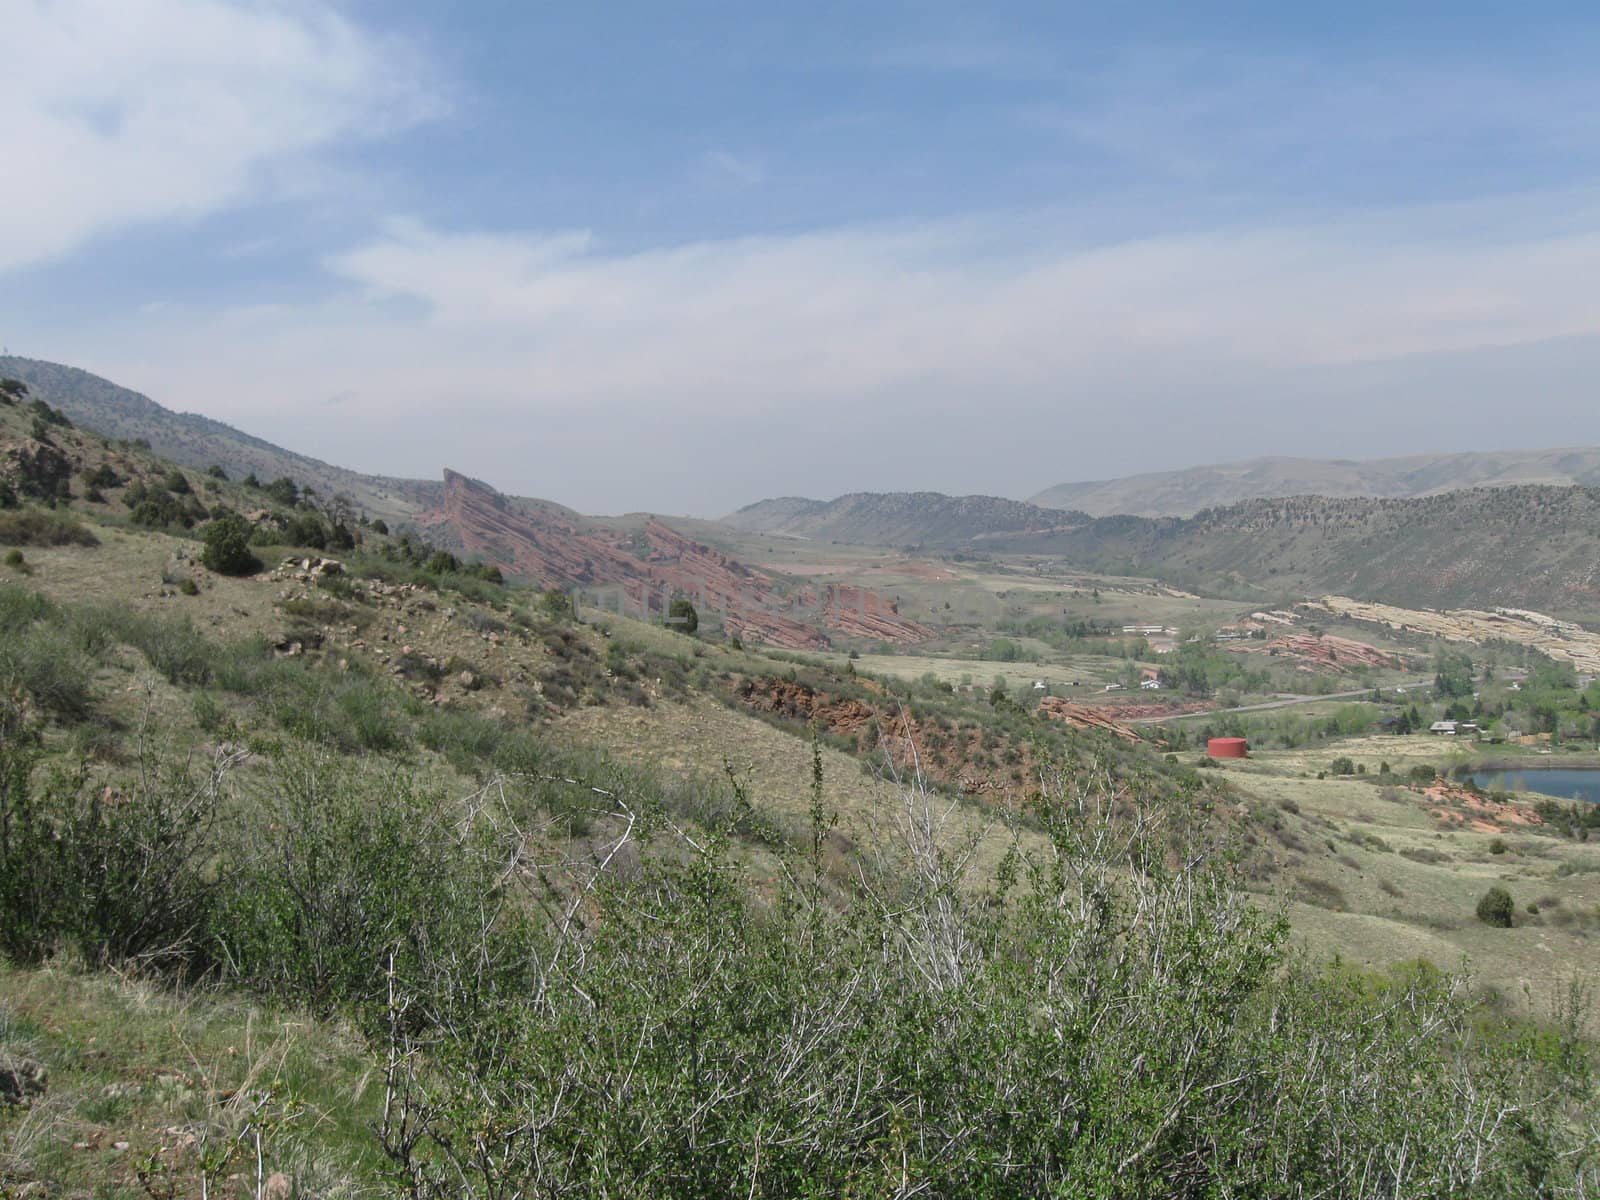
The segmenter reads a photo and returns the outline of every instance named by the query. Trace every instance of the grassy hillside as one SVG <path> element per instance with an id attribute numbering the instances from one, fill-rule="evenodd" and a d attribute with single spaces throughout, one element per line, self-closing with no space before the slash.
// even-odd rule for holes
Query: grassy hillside
<path id="1" fill-rule="evenodd" d="M 1544 906 L 1480 929 L 1460 910 L 1505 869 L 1477 862 L 1469 830 L 1434 862 L 1432 816 L 1396 802 L 1404 821 L 1298 763 L 1223 771 L 1045 720 L 1009 695 L 715 643 L 621 616 L 580 622 L 567 604 L 305 495 L 182 469 L 139 446 L 103 438 L 24 398 L 0 413 L 0 1187 L 4 1195 L 815 1196 L 1579 1195 L 1594 1191 L 1600 1134 L 1583 1010 L 1531 997 L 1496 1006 L 1450 962 L 1339 966 L 1297 950 L 1279 896 L 1316 947 L 1343 944 L 1383 888 L 1357 885 L 1386 830 L 1410 822 L 1395 886 L 1416 891 L 1419 920 L 1461 921 L 1460 937 L 1395 936 L 1395 957 L 1462 946 L 1516 973 L 1589 937 L 1594 851 L 1566 830 L 1515 838 L 1510 850 Z M 1270 789 L 1305 786 L 1297 813 Z"/>
<path id="2" fill-rule="evenodd" d="M 35 396 L 65 412 L 73 421 L 115 439 L 146 442 L 153 451 L 179 465 L 201 471 L 218 464 L 234 479 L 253 473 L 264 481 L 288 476 L 328 497 L 342 493 L 367 514 L 391 521 L 408 517 L 440 491 L 437 483 L 361 474 L 285 449 L 199 414 L 172 412 L 143 395 L 74 367 L 18 357 L 0 357 L 0 378 L 15 378 L 27 383 Z"/>
<path id="3" fill-rule="evenodd" d="M 1189 516 L 1208 508 L 1226 506 L 1253 499 L 1308 495 L 1335 497 L 1411 497 L 1484 486 L 1537 485 L 1600 485 L 1600 448 L 1585 448 L 1426 455 L 1359 461 L 1273 457 L 1097 481 L 1059 484 L 1030 498 L 1031 503 L 1050 508 L 1080 510 L 1094 515 Z"/>

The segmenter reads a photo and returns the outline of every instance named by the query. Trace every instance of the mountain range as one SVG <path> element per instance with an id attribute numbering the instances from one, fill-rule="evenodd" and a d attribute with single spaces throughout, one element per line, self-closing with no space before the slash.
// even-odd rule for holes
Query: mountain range
<path id="1" fill-rule="evenodd" d="M 1250 500 L 1184 518 L 1123 515 L 1083 519 L 1050 531 L 999 535 L 985 543 L 992 549 L 1059 557 L 1075 567 L 1108 573 L 1150 576 L 1193 589 L 1262 597 L 1329 592 L 1417 607 L 1504 606 L 1539 608 L 1594 616 L 1600 613 L 1600 488 L 1512 485 L 1459 490 L 1416 498 L 1335 498 L 1311 496 Z"/>
<path id="2" fill-rule="evenodd" d="M 1600 450 L 1426 456 L 1358 463 L 1276 459 L 1053 489 L 1042 498 L 1079 500 L 1080 508 L 1066 509 L 990 496 L 950 496 L 938 493 L 854 493 L 829 501 L 789 497 L 758 502 L 722 519 L 728 531 L 968 554 L 1021 554 L 1062 559 L 1074 569 L 1142 576 L 1243 597 L 1328 591 L 1410 605 L 1508 605 L 1600 614 L 1600 487 Z M 453 470 L 432 481 L 365 475 L 284 449 L 203 416 L 179 413 L 82 370 L 28 359 L 0 358 L 0 375 L 19 378 L 75 420 L 108 436 L 145 441 L 158 453 L 199 470 L 217 463 L 231 475 L 288 476 L 324 495 L 344 494 L 369 515 L 417 527 L 436 543 L 485 558 L 513 576 L 546 586 L 617 586 L 638 603 L 683 591 L 729 598 L 737 619 L 743 595 L 749 636 L 796 647 L 818 644 L 817 626 L 885 641 L 916 642 L 929 633 L 874 593 L 833 587 L 795 595 L 817 619 L 814 626 L 772 615 L 791 586 L 671 527 L 670 518 L 618 523 L 584 516 L 552 502 L 508 496 Z M 1116 494 L 1146 508 L 1187 507 L 1218 491 L 1316 485 L 1333 494 L 1255 497 L 1206 507 L 1193 515 L 1096 514 Z M 1398 489 L 1425 495 L 1351 496 L 1353 488 Z"/>
<path id="3" fill-rule="evenodd" d="M 1433 454 L 1357 461 L 1270 457 L 1106 480 L 1058 484 L 1030 497 L 1030 503 L 1047 508 L 1078 510 L 1093 515 L 1190 516 L 1202 510 L 1249 500 L 1299 495 L 1393 498 L 1419 497 L 1468 488 L 1526 485 L 1600 485 L 1600 447 Z"/>
<path id="4" fill-rule="evenodd" d="M 722 518 L 722 523 L 745 532 L 772 533 L 857 544 L 953 546 L 992 534 L 1047 530 L 1075 523 L 1087 514 L 1068 513 L 1014 500 L 984 495 L 952 496 L 934 492 L 894 493 L 862 492 L 827 501 L 788 497 L 756 502 Z"/>

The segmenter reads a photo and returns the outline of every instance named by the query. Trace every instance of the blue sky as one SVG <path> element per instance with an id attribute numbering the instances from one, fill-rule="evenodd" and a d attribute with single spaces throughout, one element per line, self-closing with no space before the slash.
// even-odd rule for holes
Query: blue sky
<path id="1" fill-rule="evenodd" d="M 14 352 L 70 362 L 295 448 L 367 470 L 435 477 L 444 466 L 592 511 L 656 510 L 713 515 L 765 495 L 912 488 L 1025 496 L 1051 484 L 1267 453 L 1341 457 L 1595 442 L 1600 339 L 1600 20 L 1589 5 L 1115 5 L 331 3 L 321 0 L 0 0 L 19 63 L 0 83 L 0 140 L 13 180 L 0 214 L 0 340 Z"/>

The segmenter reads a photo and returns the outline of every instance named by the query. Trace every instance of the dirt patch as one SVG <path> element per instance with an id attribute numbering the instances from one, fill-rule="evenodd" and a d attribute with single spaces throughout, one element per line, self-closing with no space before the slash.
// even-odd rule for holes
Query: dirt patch
<path id="1" fill-rule="evenodd" d="M 1544 820 L 1534 809 L 1519 803 L 1498 801 L 1470 789 L 1456 786 L 1441 780 L 1421 791 L 1421 795 L 1429 802 L 1431 815 L 1443 824 L 1458 828 L 1469 828 L 1486 833 L 1498 833 L 1544 825 Z"/>

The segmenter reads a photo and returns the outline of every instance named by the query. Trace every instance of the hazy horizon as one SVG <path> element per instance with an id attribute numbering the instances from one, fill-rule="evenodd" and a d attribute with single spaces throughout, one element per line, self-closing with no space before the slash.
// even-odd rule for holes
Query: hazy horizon
<path id="1" fill-rule="evenodd" d="M 0 341 L 14 354 L 63 362 L 303 453 L 367 472 L 432 478 L 449 466 L 511 491 L 598 512 L 641 510 L 717 516 L 766 497 L 899 490 L 1029 497 L 1050 486 L 1270 456 L 1346 460 L 1600 443 L 1593 388 L 1600 354 L 1600 138 L 1592 128 L 1600 18 L 1577 4 L 1498 14 L 1428 5 L 1258 12 L 1239 4 L 1141 12 L 1011 3 L 978 17 L 949 5 L 740 15 L 715 6 L 501 9 L 315 0 L 52 0 L 10 12 L 18 59 L 0 85 L 0 144 L 22 168 L 0 217 Z"/>

